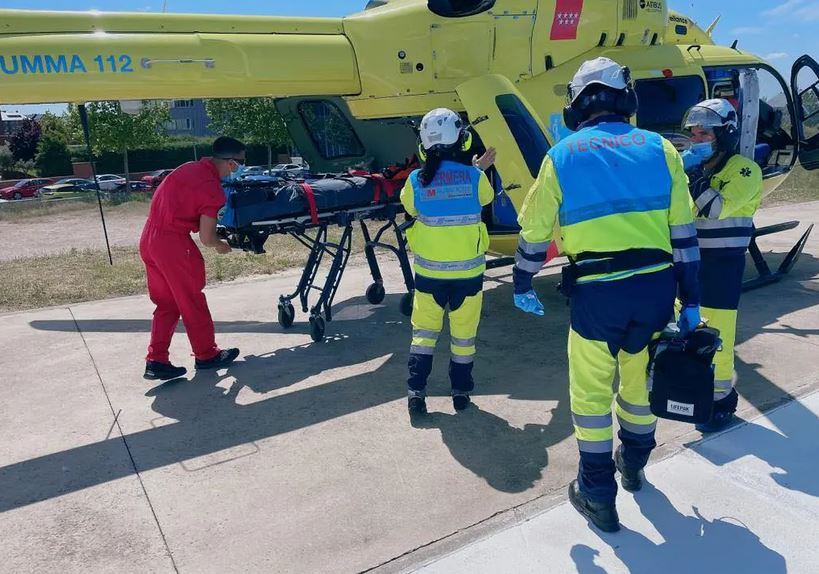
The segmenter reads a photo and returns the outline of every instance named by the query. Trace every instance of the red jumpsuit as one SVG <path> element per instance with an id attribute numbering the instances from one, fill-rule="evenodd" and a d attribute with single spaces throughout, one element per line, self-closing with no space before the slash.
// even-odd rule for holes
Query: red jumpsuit
<path id="1" fill-rule="evenodd" d="M 205 361 L 216 356 L 220 349 L 216 346 L 214 326 L 203 290 L 206 283 L 204 259 L 190 235 L 199 231 L 200 215 L 215 218 L 226 200 L 217 169 L 208 157 L 199 161 L 186 163 L 175 170 L 163 181 L 153 196 L 149 214 L 140 241 L 140 253 L 146 268 L 149 295 L 156 308 L 153 317 L 150 343 L 146 360 L 169 364 L 169 348 L 173 334 L 181 315 L 195 358 Z"/>

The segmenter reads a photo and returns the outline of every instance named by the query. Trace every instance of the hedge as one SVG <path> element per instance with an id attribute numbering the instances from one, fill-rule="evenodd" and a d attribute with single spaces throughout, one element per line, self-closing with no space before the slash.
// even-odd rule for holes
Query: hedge
<path id="1" fill-rule="evenodd" d="M 194 147 L 190 144 L 171 144 L 160 148 L 152 149 L 141 149 L 129 150 L 129 169 L 132 173 L 153 171 L 157 169 L 174 168 L 186 162 L 194 160 Z M 106 152 L 97 158 L 97 173 L 121 173 L 123 168 L 123 156 L 119 153 Z M 254 145 L 249 145 L 247 151 L 247 165 L 266 165 L 268 156 L 266 146 Z M 88 156 L 86 150 L 74 148 L 71 152 L 71 158 L 73 162 L 88 162 Z M 212 154 L 211 144 L 196 144 L 196 157 L 200 158 Z M 273 148 L 273 164 L 277 163 L 277 154 L 288 152 L 285 147 Z"/>

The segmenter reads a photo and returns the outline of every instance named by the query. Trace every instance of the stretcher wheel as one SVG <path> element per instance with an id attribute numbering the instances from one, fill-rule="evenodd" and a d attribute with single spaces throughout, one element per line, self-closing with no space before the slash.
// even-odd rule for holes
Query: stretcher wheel
<path id="1" fill-rule="evenodd" d="M 290 328 L 293 324 L 295 316 L 295 310 L 292 304 L 288 303 L 279 303 L 278 310 L 278 321 L 280 325 L 284 328 Z"/>
<path id="2" fill-rule="evenodd" d="M 326 327 L 325 320 L 319 315 L 315 315 L 310 317 L 309 321 L 310 323 L 310 334 L 312 339 L 316 342 L 320 342 L 324 340 L 324 338 Z"/>
<path id="3" fill-rule="evenodd" d="M 400 311 L 404 316 L 411 317 L 412 313 L 414 297 L 414 291 L 410 291 L 403 295 L 400 302 Z"/>
<path id="4" fill-rule="evenodd" d="M 383 285 L 379 283 L 373 283 L 367 288 L 366 293 L 366 297 L 369 303 L 376 305 L 382 303 L 385 297 L 385 289 Z"/>

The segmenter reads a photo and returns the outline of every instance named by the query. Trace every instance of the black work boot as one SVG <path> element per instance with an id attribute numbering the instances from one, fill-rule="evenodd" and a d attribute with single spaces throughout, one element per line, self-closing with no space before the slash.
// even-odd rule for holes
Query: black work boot
<path id="1" fill-rule="evenodd" d="M 462 411 L 468 408 L 471 402 L 471 400 L 468 394 L 454 394 L 452 398 L 453 406 L 456 411 Z"/>
<path id="2" fill-rule="evenodd" d="M 424 397 L 420 396 L 410 396 L 408 400 L 408 411 L 411 416 L 419 415 L 423 415 L 427 414 L 427 408 L 426 403 Z"/>
<path id="3" fill-rule="evenodd" d="M 636 492 L 642 489 L 644 477 L 644 473 L 642 469 L 633 469 L 626 466 L 622 456 L 623 445 L 620 444 L 614 454 L 614 460 L 616 468 L 621 474 L 621 484 L 624 489 L 630 492 Z"/>
<path id="4" fill-rule="evenodd" d="M 196 369 L 200 370 L 205 369 L 217 369 L 230 365 L 239 355 L 240 351 L 236 348 L 220 350 L 217 355 L 211 359 L 205 360 L 196 359 L 195 363 Z"/>
<path id="5" fill-rule="evenodd" d="M 146 361 L 146 366 L 143 378 L 147 380 L 155 380 L 166 381 L 175 379 L 184 376 L 187 372 L 186 368 L 182 367 L 177 367 L 169 363 L 164 363 L 153 361 Z"/>
<path id="6" fill-rule="evenodd" d="M 704 434 L 718 432 L 727 428 L 734 422 L 735 418 L 734 414 L 737 408 L 738 400 L 738 395 L 736 390 L 732 389 L 728 396 L 714 403 L 712 418 L 708 422 L 695 425 L 696 430 Z"/>
<path id="7" fill-rule="evenodd" d="M 569 499 L 575 509 L 593 523 L 596 527 L 605 532 L 616 532 L 620 530 L 619 517 L 614 503 L 605 503 L 593 501 L 580 491 L 578 481 L 574 479 L 569 486 Z"/>

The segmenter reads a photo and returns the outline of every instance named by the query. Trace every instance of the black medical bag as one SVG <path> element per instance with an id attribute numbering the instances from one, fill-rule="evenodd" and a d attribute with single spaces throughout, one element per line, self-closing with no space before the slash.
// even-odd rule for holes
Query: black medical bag
<path id="1" fill-rule="evenodd" d="M 666 332 L 649 346 L 650 359 L 648 369 L 649 400 L 651 411 L 656 417 L 698 424 L 709 422 L 712 415 L 714 398 L 714 378 L 713 359 L 721 344 L 717 328 L 700 327 L 685 336 L 671 332 Z"/>

